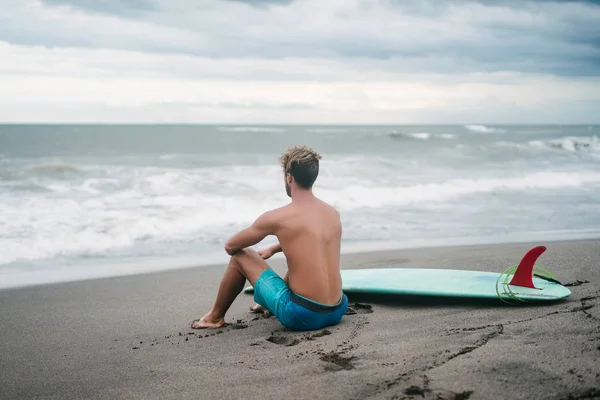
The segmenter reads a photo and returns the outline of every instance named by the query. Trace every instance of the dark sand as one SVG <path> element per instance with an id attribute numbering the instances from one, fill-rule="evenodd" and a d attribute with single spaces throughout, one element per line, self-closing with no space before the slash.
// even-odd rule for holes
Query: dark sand
<path id="1" fill-rule="evenodd" d="M 357 308 L 339 326 L 311 333 L 289 333 L 273 318 L 258 318 L 247 310 L 253 303 L 250 295 L 241 294 L 227 316 L 231 326 L 215 331 L 190 330 L 189 324 L 208 310 L 215 295 L 224 266 L 196 268 L 143 275 L 0 291 L 0 398 L 98 399 L 365 399 L 587 399 L 600 398 L 600 240 L 543 243 L 549 247 L 537 263 L 553 272 L 564 283 L 589 282 L 570 287 L 574 293 L 564 302 L 514 307 L 497 301 L 487 302 L 351 297 L 350 301 L 371 305 Z M 407 250 L 344 256 L 343 268 L 389 266 L 475 269 L 499 272 L 514 264 L 536 243 Z M 283 273 L 280 262 L 275 271 Z"/>

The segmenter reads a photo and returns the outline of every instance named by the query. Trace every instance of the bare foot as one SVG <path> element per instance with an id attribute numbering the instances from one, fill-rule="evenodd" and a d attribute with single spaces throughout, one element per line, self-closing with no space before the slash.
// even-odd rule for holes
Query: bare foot
<path id="1" fill-rule="evenodd" d="M 225 323 L 224 318 L 222 318 L 215 320 L 211 319 L 210 312 L 200 319 L 194 320 L 191 325 L 191 329 L 211 329 L 218 328 L 222 327 Z"/>
<path id="2" fill-rule="evenodd" d="M 252 312 L 257 313 L 262 313 L 266 310 L 259 304 L 256 304 L 252 306 L 251 305 L 250 309 Z"/>
<path id="3" fill-rule="evenodd" d="M 254 313 L 261 313 L 267 316 L 269 316 L 271 315 L 270 311 L 266 309 L 262 306 L 260 304 L 256 304 L 249 308 Z"/>

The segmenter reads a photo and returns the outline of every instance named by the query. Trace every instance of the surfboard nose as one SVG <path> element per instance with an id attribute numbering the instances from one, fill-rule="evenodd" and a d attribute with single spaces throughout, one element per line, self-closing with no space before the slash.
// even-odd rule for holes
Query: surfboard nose
<path id="1" fill-rule="evenodd" d="M 528 251 L 523 257 L 520 262 L 514 275 L 509 285 L 519 286 L 531 288 L 536 289 L 536 288 L 533 282 L 533 270 L 535 263 L 542 253 L 546 251 L 546 246 L 536 246 Z"/>

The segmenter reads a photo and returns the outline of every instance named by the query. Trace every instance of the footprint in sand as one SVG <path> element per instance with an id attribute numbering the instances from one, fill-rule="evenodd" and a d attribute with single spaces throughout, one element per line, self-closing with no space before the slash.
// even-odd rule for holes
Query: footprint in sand
<path id="1" fill-rule="evenodd" d="M 273 335 L 266 339 L 266 340 L 272 343 L 280 345 L 289 346 L 294 346 L 300 343 L 301 342 L 297 338 L 285 336 L 273 336 Z"/>
<path id="2" fill-rule="evenodd" d="M 330 330 L 325 329 L 311 334 L 306 334 L 300 338 L 292 336 L 278 335 L 272 335 L 265 340 L 275 344 L 287 346 L 294 346 L 298 344 L 303 340 L 312 341 L 320 337 L 326 336 L 332 334 Z"/>
<path id="3" fill-rule="evenodd" d="M 332 334 L 330 330 L 325 329 L 323 330 L 313 334 L 305 335 L 304 338 L 305 340 L 309 340 L 310 341 L 315 340 L 315 338 L 317 338 Z"/>
<path id="4" fill-rule="evenodd" d="M 357 358 L 353 356 L 347 357 L 343 355 L 343 352 L 332 352 L 321 356 L 319 359 L 329 364 L 324 369 L 328 371 L 351 370 L 355 367 L 351 362 Z"/>
<path id="5" fill-rule="evenodd" d="M 238 320 L 237 323 L 228 325 L 229 328 L 233 330 L 237 330 L 244 329 L 248 328 L 248 325 L 242 322 L 242 320 Z"/>
<path id="6" fill-rule="evenodd" d="M 363 314 L 368 314 L 373 313 L 372 306 L 367 304 L 357 303 L 352 304 L 354 305 L 349 305 L 346 312 L 346 315 Z"/>
<path id="7" fill-rule="evenodd" d="M 446 400 L 466 400 L 470 398 L 474 391 L 468 391 L 457 393 L 447 390 L 442 389 L 434 390 L 424 387 L 415 386 L 413 385 L 404 390 L 403 393 L 413 398 L 425 399 Z"/>
<path id="8" fill-rule="evenodd" d="M 201 339 L 211 337 L 232 330 L 248 329 L 248 325 L 241 320 L 238 320 L 234 323 L 225 323 L 219 330 L 215 331 L 214 329 L 200 330 L 195 330 L 198 332 L 189 332 L 185 333 L 179 332 L 175 334 L 164 336 L 164 338 L 159 338 L 148 342 L 150 347 L 167 343 L 173 344 L 179 344 L 182 342 L 189 342 L 191 338 Z M 135 350 L 142 348 L 141 346 L 137 345 L 131 348 Z M 142 341 L 138 344 L 142 345 L 144 342 Z"/>

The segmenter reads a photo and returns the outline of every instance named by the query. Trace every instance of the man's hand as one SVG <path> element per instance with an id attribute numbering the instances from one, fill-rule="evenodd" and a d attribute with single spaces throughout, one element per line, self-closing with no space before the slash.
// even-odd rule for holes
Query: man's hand
<path id="1" fill-rule="evenodd" d="M 274 253 L 272 249 L 270 248 L 266 248 L 268 249 L 265 249 L 258 251 L 258 253 L 264 260 L 268 259 L 274 255 Z"/>
<path id="2" fill-rule="evenodd" d="M 269 248 L 258 251 L 258 254 L 265 260 L 273 256 L 273 255 L 282 251 L 280 244 L 276 244 L 276 245 L 269 247 Z"/>

